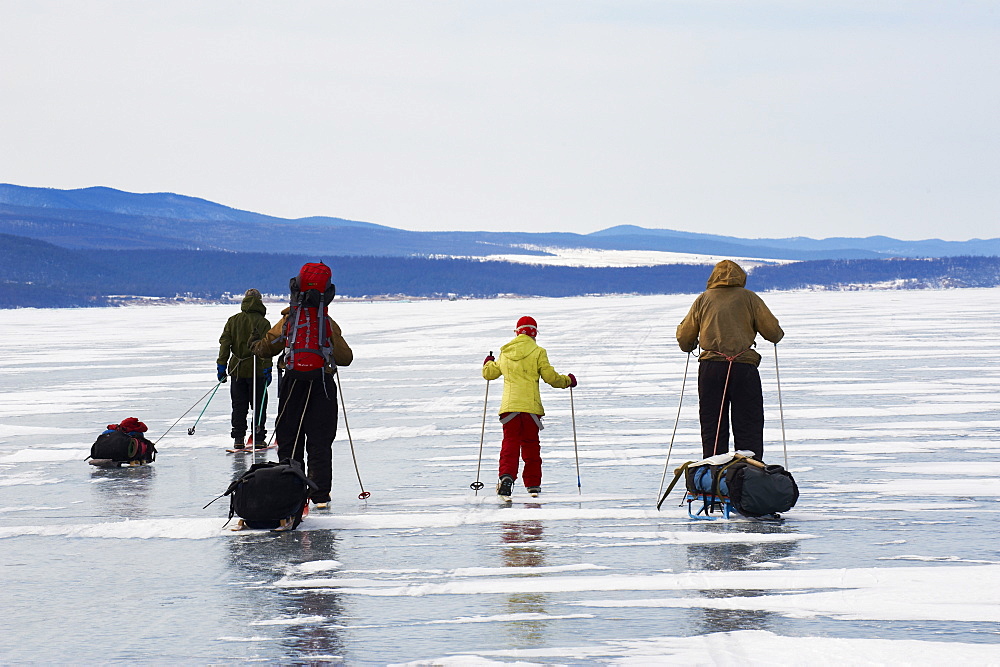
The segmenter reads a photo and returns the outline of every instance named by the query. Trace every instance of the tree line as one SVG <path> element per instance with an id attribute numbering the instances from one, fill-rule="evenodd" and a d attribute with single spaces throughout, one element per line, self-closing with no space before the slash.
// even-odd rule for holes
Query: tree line
<path id="1" fill-rule="evenodd" d="M 0 307 L 63 307 L 108 305 L 116 294 L 168 298 L 183 295 L 211 300 L 254 287 L 267 294 L 287 294 L 289 280 L 304 262 L 321 260 L 330 265 L 339 295 L 353 297 L 382 295 L 484 297 L 511 295 L 559 297 L 593 294 L 650 294 L 695 293 L 703 291 L 711 267 L 685 264 L 638 267 L 569 267 L 444 258 L 359 256 L 316 257 L 308 255 L 160 249 L 148 250 L 110 249 L 70 250 L 25 237 L 0 234 Z M 819 260 L 757 267 L 751 274 L 748 286 L 756 291 L 889 283 L 896 280 L 902 287 L 990 287 L 1000 285 L 1000 257 L 951 257 L 939 259 Z"/>

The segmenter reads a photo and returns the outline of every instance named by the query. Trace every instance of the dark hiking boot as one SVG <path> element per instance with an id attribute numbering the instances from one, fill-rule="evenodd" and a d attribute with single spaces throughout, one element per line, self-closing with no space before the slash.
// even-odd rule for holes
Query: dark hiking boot
<path id="1" fill-rule="evenodd" d="M 509 499 L 512 494 L 513 478 L 508 475 L 504 475 L 499 480 L 497 486 L 497 495 L 506 499 Z"/>
<path id="2" fill-rule="evenodd" d="M 537 497 L 541 492 L 541 488 L 538 486 L 530 486 L 532 487 L 527 487 L 527 491 L 531 497 Z"/>
<path id="3" fill-rule="evenodd" d="M 244 449 L 245 447 L 242 438 L 239 438 L 234 440 L 233 447 L 235 449 Z"/>

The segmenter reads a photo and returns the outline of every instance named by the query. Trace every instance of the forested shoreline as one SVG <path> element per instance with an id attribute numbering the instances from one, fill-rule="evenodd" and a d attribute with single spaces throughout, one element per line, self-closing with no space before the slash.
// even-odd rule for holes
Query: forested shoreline
<path id="1" fill-rule="evenodd" d="M 360 256 L 316 257 L 308 255 L 186 250 L 72 250 L 19 236 L 0 235 L 0 308 L 108 306 L 118 302 L 122 296 L 216 300 L 253 286 L 268 294 L 285 294 L 289 280 L 304 262 L 322 260 L 331 265 L 338 295 L 359 298 L 387 295 L 439 298 L 487 298 L 503 295 L 561 297 L 594 294 L 654 294 L 695 293 L 704 289 L 709 270 L 705 265 L 678 264 L 637 267 L 573 267 L 444 258 Z M 1000 285 L 1000 258 L 976 256 L 929 259 L 882 259 L 816 260 L 761 266 L 751 271 L 748 286 L 758 291 L 807 289 L 924 288 L 994 287 Z"/>

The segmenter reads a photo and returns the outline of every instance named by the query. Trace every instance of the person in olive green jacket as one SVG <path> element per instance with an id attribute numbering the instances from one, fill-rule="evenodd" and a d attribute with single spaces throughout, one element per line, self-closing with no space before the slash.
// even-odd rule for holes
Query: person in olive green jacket
<path id="1" fill-rule="evenodd" d="M 247 412 L 252 409 L 251 423 L 256 423 L 256 432 L 251 434 L 251 443 L 258 447 L 264 447 L 266 442 L 266 413 L 267 401 L 266 388 L 271 380 L 271 357 L 256 357 L 249 348 L 253 342 L 262 338 L 270 327 L 260 292 L 255 289 L 248 289 L 241 303 L 241 312 L 229 318 L 219 339 L 220 349 L 217 361 L 217 377 L 220 382 L 226 382 L 228 377 L 232 377 L 230 389 L 232 405 L 231 432 L 234 448 L 243 449 L 248 429 Z"/>
<path id="2" fill-rule="evenodd" d="M 518 474 L 519 456 L 524 462 L 523 484 L 533 497 L 540 493 L 542 477 L 540 447 L 538 432 L 542 427 L 541 418 L 544 414 L 539 388 L 539 378 L 555 388 L 575 387 L 577 383 L 575 375 L 559 375 L 549 362 L 546 351 L 535 342 L 537 323 L 532 317 L 522 317 L 517 322 L 515 338 L 501 347 L 499 362 L 489 355 L 484 361 L 482 376 L 489 381 L 504 376 L 504 388 L 499 413 L 504 432 L 499 461 L 498 495 L 507 497 L 511 495 L 513 483 Z"/>
<path id="3" fill-rule="evenodd" d="M 727 452 L 729 448 L 730 415 L 735 449 L 753 451 L 757 460 L 762 460 L 764 415 L 762 390 L 758 367 L 762 356 L 752 349 L 758 332 L 771 343 L 779 343 L 784 334 L 777 320 L 759 296 L 745 287 L 747 275 L 739 265 L 729 259 L 716 264 L 707 282 L 707 290 L 697 297 L 686 316 L 677 328 L 676 338 L 681 349 L 689 353 L 700 345 L 698 382 L 700 427 L 704 458 Z"/>

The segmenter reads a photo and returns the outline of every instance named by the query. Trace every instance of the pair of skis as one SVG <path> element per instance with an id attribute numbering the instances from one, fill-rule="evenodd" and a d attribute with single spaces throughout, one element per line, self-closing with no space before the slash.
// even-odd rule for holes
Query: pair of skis
<path id="1" fill-rule="evenodd" d="M 498 493 L 498 497 L 502 503 L 508 503 L 512 502 L 512 495 L 502 495 Z M 529 491 L 529 495 L 533 498 L 537 498 L 540 494 L 540 492 L 533 492 Z"/>
<path id="2" fill-rule="evenodd" d="M 261 452 L 277 448 L 277 444 L 273 444 L 262 447 L 256 448 L 252 447 L 240 448 L 227 448 L 227 453 L 250 453 Z"/>

